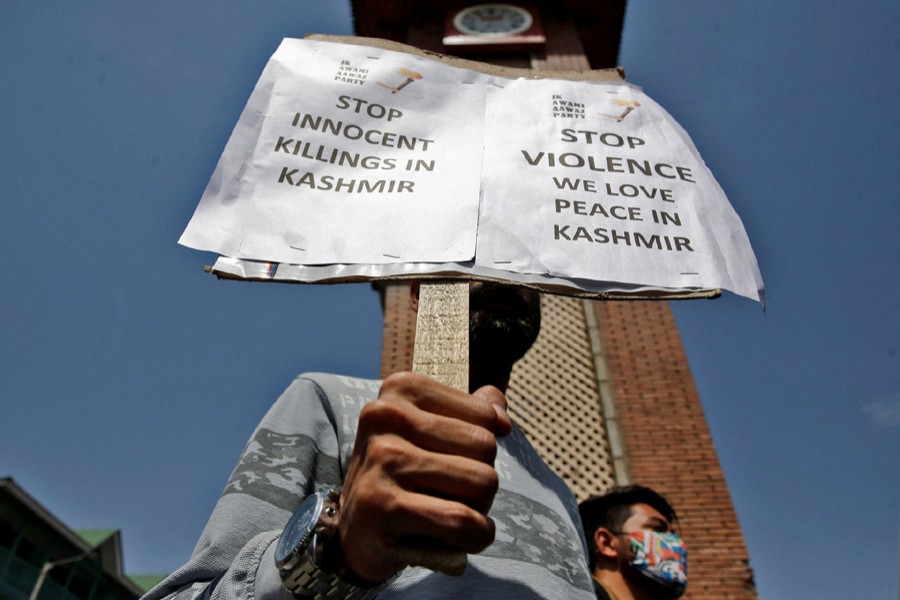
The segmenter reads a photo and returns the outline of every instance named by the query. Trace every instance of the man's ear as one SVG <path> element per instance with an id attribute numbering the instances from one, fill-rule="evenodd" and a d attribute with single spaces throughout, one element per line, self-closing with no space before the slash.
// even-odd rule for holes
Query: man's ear
<path id="1" fill-rule="evenodd" d="M 415 280 L 411 282 L 410 289 L 410 306 L 413 311 L 416 312 L 418 311 L 419 298 L 420 284 L 420 280 Z"/>
<path id="2" fill-rule="evenodd" d="M 597 556 L 602 556 L 608 558 L 615 559 L 618 555 L 618 548 L 619 542 L 618 537 L 606 528 L 601 527 L 595 530 L 593 539 L 595 546 Z"/>

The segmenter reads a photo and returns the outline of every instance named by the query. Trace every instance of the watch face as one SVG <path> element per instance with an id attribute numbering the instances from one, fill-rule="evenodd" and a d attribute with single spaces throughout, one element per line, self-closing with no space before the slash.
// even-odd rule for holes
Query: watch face
<path id="1" fill-rule="evenodd" d="M 280 568 L 287 561 L 298 546 L 302 548 L 308 545 L 323 505 L 324 499 L 321 494 L 312 494 L 305 499 L 289 520 L 278 542 L 275 553 L 276 565 Z"/>
<path id="2" fill-rule="evenodd" d="M 484 36 L 505 36 L 519 34 L 529 29 L 533 21 L 531 14 L 525 9 L 509 4 L 484 4 L 463 9 L 454 17 L 453 24 L 459 31 L 465 34 Z"/>

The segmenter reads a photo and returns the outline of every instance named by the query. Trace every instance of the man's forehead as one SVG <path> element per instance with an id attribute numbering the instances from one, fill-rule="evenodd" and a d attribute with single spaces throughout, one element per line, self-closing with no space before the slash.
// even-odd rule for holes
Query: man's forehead
<path id="1" fill-rule="evenodd" d="M 623 525 L 628 526 L 632 526 L 636 528 L 640 528 L 652 523 L 663 523 L 671 527 L 671 523 L 657 510 L 648 504 L 642 503 L 638 503 L 631 506 L 630 515 Z"/>

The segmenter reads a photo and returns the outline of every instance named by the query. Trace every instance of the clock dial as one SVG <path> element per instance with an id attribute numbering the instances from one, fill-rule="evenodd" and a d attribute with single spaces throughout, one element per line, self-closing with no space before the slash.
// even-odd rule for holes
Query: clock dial
<path id="1" fill-rule="evenodd" d="M 445 49 L 451 53 L 504 52 L 508 53 L 538 50 L 544 47 L 546 40 L 537 9 L 533 4 L 511 4 L 491 3 L 472 6 L 455 10 L 449 10 L 446 16 L 443 43 Z"/>
<path id="2" fill-rule="evenodd" d="M 532 26 L 533 20 L 531 14 L 523 8 L 508 4 L 487 4 L 470 7 L 462 10 L 454 17 L 453 24 L 463 34 L 494 37 L 515 35 L 526 31 Z"/>

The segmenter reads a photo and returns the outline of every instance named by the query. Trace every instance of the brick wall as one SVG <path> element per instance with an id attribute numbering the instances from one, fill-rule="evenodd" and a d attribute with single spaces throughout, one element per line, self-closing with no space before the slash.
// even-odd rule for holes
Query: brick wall
<path id="1" fill-rule="evenodd" d="M 411 370 L 413 362 L 413 351 L 415 336 L 416 313 L 410 308 L 410 299 L 409 282 L 387 282 L 378 284 L 378 289 L 381 294 L 384 317 L 382 355 L 380 376 L 382 379 L 395 372 Z"/>
<path id="2" fill-rule="evenodd" d="M 615 402 L 633 481 L 649 486 L 664 494 L 674 505 L 681 518 L 681 529 L 689 549 L 689 590 L 685 597 L 691 600 L 756 599 L 748 555 L 673 316 L 667 302 L 595 302 L 594 306 L 614 390 Z"/>

